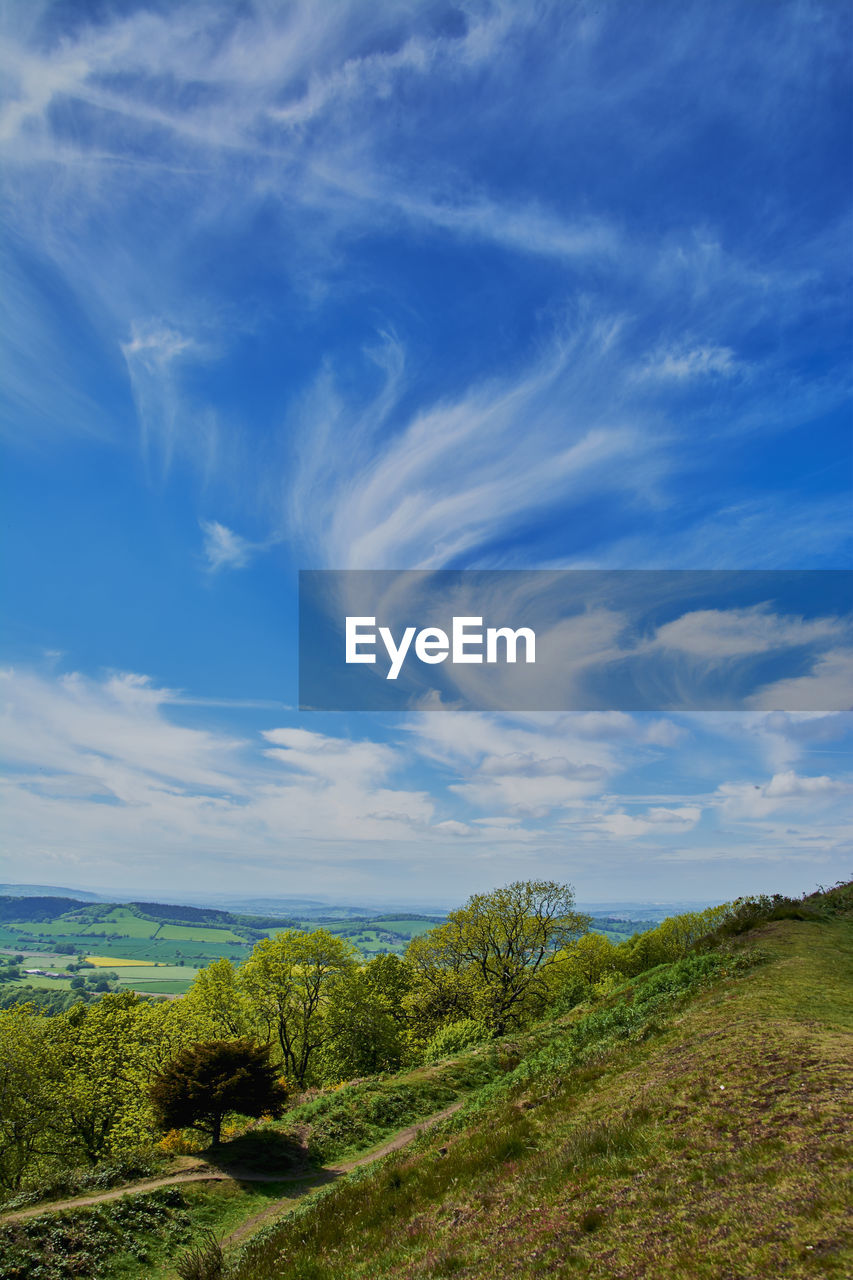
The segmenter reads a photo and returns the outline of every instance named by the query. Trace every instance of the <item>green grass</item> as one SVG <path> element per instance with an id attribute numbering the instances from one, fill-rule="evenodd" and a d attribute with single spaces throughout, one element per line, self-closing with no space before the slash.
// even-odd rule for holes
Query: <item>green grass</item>
<path id="1" fill-rule="evenodd" d="M 205 1230 L 210 1230 L 220 1240 L 237 1230 L 247 1221 L 273 1205 L 280 1206 L 282 1214 L 303 1196 L 306 1184 L 297 1182 L 267 1183 L 244 1183 L 191 1184 L 185 1188 L 185 1207 L 191 1223 L 187 1243 L 199 1240 Z M 176 1253 L 162 1248 L 143 1273 L 159 1280 L 175 1280 L 177 1273 L 175 1267 L 183 1248 Z M 126 1264 L 116 1270 L 109 1280 L 129 1280 L 140 1275 L 139 1267 L 129 1258 Z"/>
<path id="2" fill-rule="evenodd" d="M 51 940 L 59 938 L 77 943 L 81 935 L 86 935 L 92 930 L 89 922 L 60 919 L 55 921 L 23 922 L 18 926 L 13 926 L 16 930 L 31 936 L 44 937 Z"/>
<path id="3" fill-rule="evenodd" d="M 321 1092 L 314 1098 L 290 1110 L 275 1128 L 285 1133 L 301 1135 L 311 1157 L 320 1164 L 370 1149 L 400 1129 L 434 1114 L 477 1090 L 504 1072 L 505 1064 L 499 1046 L 490 1046 L 462 1057 L 386 1078 L 377 1078 Z"/>
<path id="4" fill-rule="evenodd" d="M 86 931 L 91 934 L 104 933 L 149 940 L 157 931 L 159 922 L 141 918 L 126 908 L 116 907 L 89 924 Z M 67 923 L 67 917 L 63 917 L 56 923 L 61 924 Z"/>
<path id="5" fill-rule="evenodd" d="M 180 1188 L 169 1187 L 143 1195 L 131 1196 L 86 1209 L 79 1209 L 44 1215 L 0 1227 L 0 1280 L 97 1280 L 140 1273 L 140 1267 L 147 1267 L 153 1251 L 172 1256 L 192 1237 L 191 1218 L 185 1207 L 185 1197 Z"/>
<path id="6" fill-rule="evenodd" d="M 234 1262 L 232 1280 L 404 1280 L 455 1275 L 484 1280 L 506 1275 L 532 1280 L 547 1276 L 626 1280 L 661 1276 L 677 1280 L 806 1280 L 851 1274 L 851 1241 L 844 1228 L 849 1191 L 842 1176 L 850 1157 L 846 1105 L 850 1084 L 850 989 L 853 924 L 838 920 L 823 924 L 785 922 L 764 928 L 746 941 L 747 952 L 759 947 L 767 962 L 745 971 L 720 966 L 716 979 L 697 968 L 693 986 L 666 993 L 666 970 L 631 984 L 622 1001 L 648 1015 L 617 1025 L 618 998 L 590 1012 L 578 1011 L 560 1028 L 541 1028 L 539 1047 L 518 1044 L 519 1061 L 499 1084 L 488 1084 L 474 1105 L 405 1151 L 314 1195 L 282 1224 L 259 1234 Z"/>
<path id="7" fill-rule="evenodd" d="M 53 979 L 36 975 L 26 975 L 18 982 L 11 982 L 3 985 L 3 990 L 7 991 L 19 986 L 27 986 L 37 989 L 51 989 L 70 990 L 70 976 L 66 978 Z M 90 974 L 95 971 L 86 971 Z"/>
<path id="8" fill-rule="evenodd" d="M 125 1280 L 142 1275 L 171 1280 L 178 1275 L 174 1267 L 184 1251 L 208 1229 L 221 1238 L 274 1203 L 299 1198 L 303 1184 L 287 1182 L 247 1183 L 189 1183 L 125 1197 L 92 1207 L 69 1210 L 0 1227 L 0 1280 L 114 1280 Z"/>

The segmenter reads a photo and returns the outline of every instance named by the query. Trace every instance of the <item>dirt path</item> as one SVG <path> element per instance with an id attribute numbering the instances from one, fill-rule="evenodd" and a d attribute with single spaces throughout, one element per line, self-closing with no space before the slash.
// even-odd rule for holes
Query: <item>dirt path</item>
<path id="1" fill-rule="evenodd" d="M 235 1174 L 209 1167 L 195 1172 L 187 1172 L 146 1180 L 116 1188 L 106 1192 L 59 1201 L 55 1201 L 0 1216 L 0 1225 L 67 1209 L 75 1209 L 115 1200 L 127 1195 L 146 1193 L 163 1187 L 187 1183 L 224 1181 L 281 1182 L 305 1180 L 310 1174 L 302 1173 L 297 1175 L 281 1174 L 274 1175 L 253 1173 Z"/>
<path id="2" fill-rule="evenodd" d="M 399 1131 L 387 1142 L 363 1155 L 337 1164 L 325 1166 L 306 1189 L 306 1194 L 336 1177 L 343 1176 L 357 1168 L 372 1163 L 387 1155 L 404 1147 L 422 1132 L 452 1115 L 463 1105 L 460 1100 L 440 1112 L 404 1129 Z M 222 1248 L 227 1248 L 239 1242 L 273 1219 L 285 1216 L 302 1197 L 294 1199 L 286 1198 L 272 1203 L 259 1213 L 243 1222 L 236 1230 L 222 1240 Z"/>
<path id="3" fill-rule="evenodd" d="M 442 1111 L 400 1131 L 384 1144 L 355 1159 L 324 1167 L 312 1175 L 312 1170 L 286 1174 L 257 1173 L 247 1170 L 218 1170 L 204 1164 L 173 1175 L 150 1179 L 97 1194 L 56 1201 L 0 1216 L 0 1225 L 70 1209 L 80 1208 L 115 1200 L 127 1195 L 146 1193 L 163 1187 L 195 1182 L 212 1182 L 221 1181 L 275 1183 L 286 1182 L 305 1182 L 312 1189 L 330 1179 L 345 1174 L 362 1165 L 370 1163 L 404 1146 L 425 1129 L 439 1122 L 458 1110 L 462 1103 L 458 1101 Z M 246 1222 L 222 1243 L 227 1245 L 241 1239 L 260 1222 L 272 1216 L 284 1205 L 291 1207 L 294 1201 L 285 1199 L 274 1202 L 261 1213 Z"/>

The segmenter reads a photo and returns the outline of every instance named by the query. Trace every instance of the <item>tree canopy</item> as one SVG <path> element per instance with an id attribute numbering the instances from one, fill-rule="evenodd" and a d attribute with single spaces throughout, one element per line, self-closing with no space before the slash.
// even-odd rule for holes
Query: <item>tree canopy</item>
<path id="1" fill-rule="evenodd" d="M 480 1018 L 498 1035 L 522 1020 L 530 1008 L 546 998 L 545 972 L 559 960 L 559 952 L 589 928 L 589 918 L 576 912 L 573 888 L 553 881 L 518 881 L 489 893 L 473 895 L 462 909 L 450 913 L 446 923 L 411 944 L 410 955 L 427 997 L 438 1001 L 444 1021 L 449 1015 Z"/>
<path id="2" fill-rule="evenodd" d="M 309 933 L 293 930 L 284 930 L 273 938 L 262 939 L 255 947 L 241 974 L 242 983 L 268 1041 L 278 1039 L 287 1076 L 301 1087 L 305 1084 L 312 1058 L 324 1042 L 324 1001 L 335 984 L 352 973 L 356 966 L 357 951 L 352 944 L 321 928 Z"/>

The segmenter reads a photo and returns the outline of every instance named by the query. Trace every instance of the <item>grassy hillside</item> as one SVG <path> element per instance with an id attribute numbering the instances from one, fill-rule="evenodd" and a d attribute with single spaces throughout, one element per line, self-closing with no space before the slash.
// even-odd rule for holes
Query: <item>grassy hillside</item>
<path id="1" fill-rule="evenodd" d="M 412 1148 L 317 1194 L 248 1244 L 229 1272 L 237 1280 L 332 1280 L 460 1276 L 470 1280 L 544 1276 L 708 1278 L 848 1276 L 853 1265 L 850 1236 L 845 1231 L 850 1148 L 846 1133 L 851 1080 L 853 925 L 845 918 L 822 923 L 781 921 L 748 935 L 741 949 L 749 968 L 724 967 L 691 985 L 688 995 L 641 993 L 639 981 L 595 1011 L 576 1011 L 563 1023 L 504 1050 L 508 1070 L 452 1120 Z M 599 1019 L 597 1036 L 583 1031 L 590 1018 Z"/>

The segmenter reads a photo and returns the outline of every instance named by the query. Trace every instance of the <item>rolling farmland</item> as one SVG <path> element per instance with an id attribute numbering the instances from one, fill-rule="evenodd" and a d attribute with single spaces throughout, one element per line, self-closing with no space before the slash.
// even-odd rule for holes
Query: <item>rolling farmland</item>
<path id="1" fill-rule="evenodd" d="M 89 903 L 63 897 L 0 897 L 0 966 L 0 1004 L 31 998 L 27 993 L 60 992 L 85 998 L 103 991 L 130 988 L 144 994 L 173 997 L 184 994 L 199 970 L 220 957 L 242 964 L 259 939 L 293 928 L 310 931 L 320 927 L 349 940 L 366 959 L 387 952 L 402 954 L 410 941 L 442 923 L 442 917 L 397 912 L 385 915 L 299 918 L 246 915 L 216 909 L 157 903 Z M 596 917 L 593 927 L 615 942 L 651 925 L 651 921 L 601 917 Z"/>

